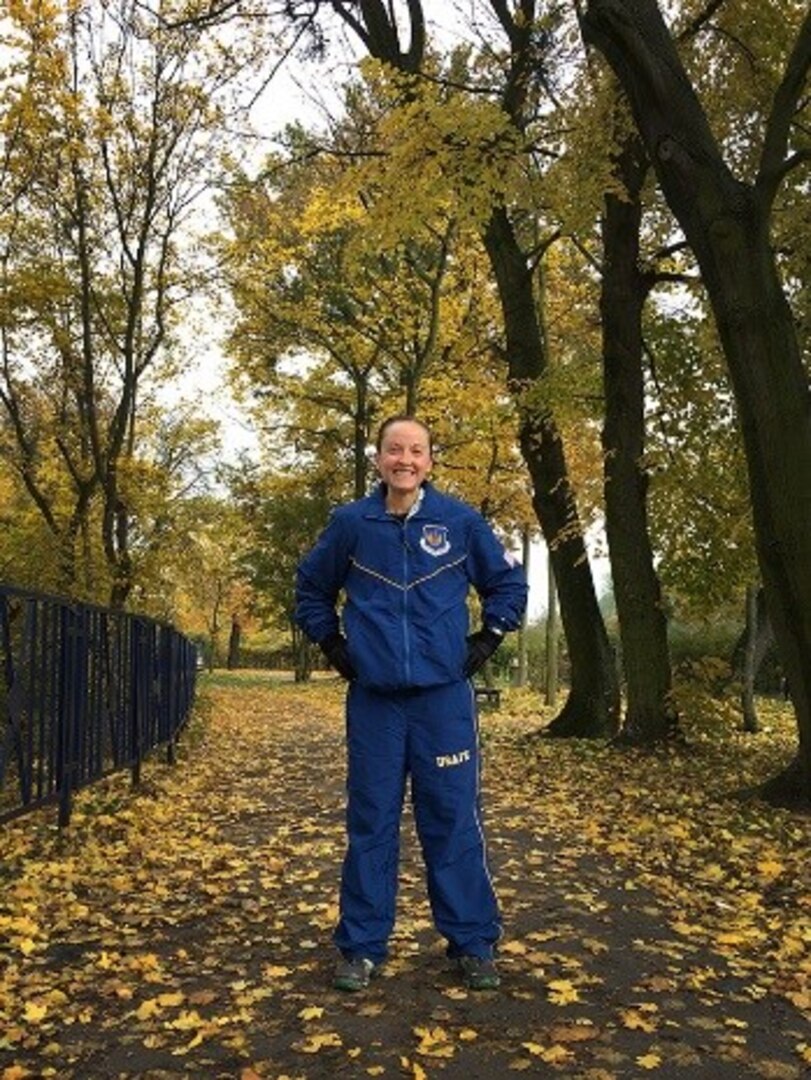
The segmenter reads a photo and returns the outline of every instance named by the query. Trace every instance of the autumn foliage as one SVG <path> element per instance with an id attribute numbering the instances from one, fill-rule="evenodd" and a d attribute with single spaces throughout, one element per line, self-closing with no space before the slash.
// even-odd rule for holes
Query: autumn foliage
<path id="1" fill-rule="evenodd" d="M 811 826 L 808 817 L 773 809 L 741 793 L 792 755 L 792 724 L 786 706 L 763 704 L 764 733 L 743 738 L 720 703 L 684 700 L 689 749 L 610 753 L 592 741 L 539 739 L 537 705 L 522 691 L 505 691 L 501 711 L 483 715 L 485 811 L 493 868 L 505 918 L 502 992 L 472 995 L 459 986 L 433 930 L 410 818 L 405 828 L 398 920 L 390 960 L 367 994 L 343 995 L 329 988 L 338 875 L 343 846 L 342 687 L 331 676 L 300 688 L 262 675 L 238 673 L 208 678 L 176 768 L 154 763 L 138 793 L 121 776 L 80 795 L 71 829 L 59 837 L 47 812 L 3 827 L 0 920 L 0 1077 L 154 1077 L 495 1076 L 521 1072 L 605 1080 L 633 1075 L 800 1078 L 811 1062 L 811 895 L 807 857 Z"/>

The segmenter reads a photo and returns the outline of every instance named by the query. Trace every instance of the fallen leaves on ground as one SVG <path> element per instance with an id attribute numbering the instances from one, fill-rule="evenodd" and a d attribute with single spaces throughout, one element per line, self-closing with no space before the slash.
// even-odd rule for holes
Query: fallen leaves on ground
<path id="1" fill-rule="evenodd" d="M 649 1072 L 670 1077 L 703 1065 L 708 1075 L 800 1078 L 811 1062 L 811 900 L 808 860 L 810 819 L 733 795 L 778 769 L 792 754 L 793 726 L 786 708 L 764 704 L 764 732 L 744 737 L 724 714 L 699 702 L 687 718 L 689 751 L 613 751 L 598 743 L 538 738 L 538 703 L 525 692 L 504 692 L 502 710 L 483 716 L 485 808 L 492 862 L 506 923 L 501 959 L 505 988 L 499 993 L 472 994 L 457 984 L 433 930 L 410 813 L 406 813 L 398 915 L 390 960 L 366 994 L 342 995 L 329 989 L 337 884 L 343 848 L 342 688 L 334 679 L 305 687 L 239 674 L 210 681 L 176 767 L 151 764 L 138 794 L 121 775 L 79 795 L 71 829 L 58 837 L 50 813 L 37 813 L 0 828 L 0 1078 L 233 1077 L 241 1080 L 351 1076 L 471 1077 L 529 1071 L 599 1080 Z"/>

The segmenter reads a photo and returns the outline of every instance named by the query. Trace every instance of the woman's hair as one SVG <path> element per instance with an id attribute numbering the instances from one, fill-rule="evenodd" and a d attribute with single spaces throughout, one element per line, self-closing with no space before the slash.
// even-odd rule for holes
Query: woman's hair
<path id="1" fill-rule="evenodd" d="M 405 422 L 416 424 L 423 429 L 428 438 L 429 453 L 433 454 L 433 439 L 431 431 L 427 424 L 414 416 L 407 414 L 398 414 L 389 417 L 382 422 L 378 430 L 376 441 L 376 448 L 379 453 L 382 448 L 383 439 L 387 430 L 395 424 Z"/>

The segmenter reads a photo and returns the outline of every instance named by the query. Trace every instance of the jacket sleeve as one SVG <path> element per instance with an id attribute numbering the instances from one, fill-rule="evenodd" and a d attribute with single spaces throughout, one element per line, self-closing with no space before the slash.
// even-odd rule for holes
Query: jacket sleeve
<path id="1" fill-rule="evenodd" d="M 320 643 L 340 629 L 340 623 L 336 610 L 337 600 L 348 571 L 351 551 L 346 524 L 338 512 L 334 512 L 327 525 L 311 550 L 302 560 L 297 568 L 295 621 L 312 641 Z"/>
<path id="2" fill-rule="evenodd" d="M 523 567 L 504 547 L 483 517 L 476 514 L 471 531 L 468 559 L 468 576 L 482 601 L 482 624 L 501 633 L 517 629 L 521 622 L 527 602 L 528 587 Z"/>

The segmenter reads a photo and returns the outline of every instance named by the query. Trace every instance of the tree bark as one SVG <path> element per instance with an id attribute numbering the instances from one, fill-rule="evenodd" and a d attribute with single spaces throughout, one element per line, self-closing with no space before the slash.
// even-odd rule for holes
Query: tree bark
<path id="1" fill-rule="evenodd" d="M 629 744 L 645 744 L 671 737 L 678 732 L 678 719 L 671 699 L 672 682 L 666 620 L 648 527 L 647 502 L 648 481 L 643 462 L 645 439 L 642 312 L 652 279 L 639 268 L 639 240 L 642 216 L 640 193 L 649 165 L 638 137 L 630 137 L 616 157 L 615 172 L 625 190 L 625 197 L 606 194 L 602 228 L 604 255 L 600 302 L 605 405 L 603 434 L 605 519 L 613 584 L 618 616 L 627 701 L 624 725 L 618 740 Z"/>
<path id="2" fill-rule="evenodd" d="M 558 608 L 557 603 L 557 592 L 552 561 L 548 557 L 547 566 L 548 596 L 545 641 L 545 696 L 547 705 L 554 709 L 557 699 L 559 671 Z"/>
<path id="3" fill-rule="evenodd" d="M 237 614 L 233 613 L 231 619 L 231 624 L 226 665 L 228 670 L 236 670 L 239 666 L 241 639 L 241 624 Z"/>
<path id="4" fill-rule="evenodd" d="M 756 586 L 748 586 L 746 594 L 746 619 L 744 659 L 741 682 L 742 684 L 741 695 L 744 731 L 755 733 L 759 731 L 760 726 L 754 701 L 755 678 L 757 673 L 758 613 L 758 590 Z"/>
<path id="5" fill-rule="evenodd" d="M 296 624 L 292 617 L 290 623 L 292 644 L 294 660 L 294 679 L 295 683 L 309 682 L 312 674 L 312 652 L 308 639 Z"/>
<path id="6" fill-rule="evenodd" d="M 529 611 L 526 607 L 518 635 L 518 663 L 516 673 L 516 686 L 525 687 L 528 682 L 528 643 Z M 522 561 L 525 572 L 529 578 L 531 551 L 531 531 L 529 525 L 524 525 L 522 533 Z"/>
<path id="7" fill-rule="evenodd" d="M 735 394 L 747 462 L 758 560 L 770 615 L 797 717 L 799 744 L 795 762 L 762 788 L 766 799 L 781 803 L 811 803 L 811 400 L 792 315 L 784 294 L 768 236 L 772 201 L 787 167 L 787 142 L 791 119 L 811 65 L 811 12 L 807 12 L 767 122 L 759 171 L 753 184 L 738 181 L 726 164 L 655 0 L 590 0 L 583 22 L 584 37 L 603 52 L 627 93 L 639 130 L 665 196 L 697 258 L 715 318 Z"/>

